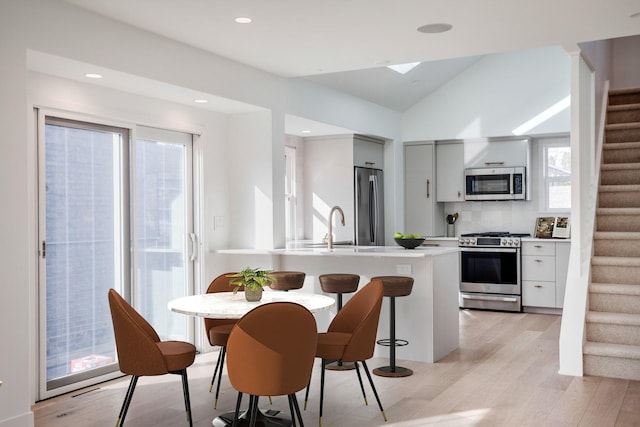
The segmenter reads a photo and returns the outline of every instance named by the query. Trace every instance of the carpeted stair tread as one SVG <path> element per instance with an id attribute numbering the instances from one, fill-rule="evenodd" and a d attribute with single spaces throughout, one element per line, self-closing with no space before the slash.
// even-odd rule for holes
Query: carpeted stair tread
<path id="1" fill-rule="evenodd" d="M 599 192 L 640 192 L 640 184 L 621 184 L 619 185 L 614 184 L 610 185 L 599 185 Z"/>
<path id="2" fill-rule="evenodd" d="M 603 231 L 596 231 L 594 234 L 594 239 L 611 240 L 636 240 L 640 239 L 640 232 L 633 232 Z"/>
<path id="3" fill-rule="evenodd" d="M 610 105 L 607 107 L 607 111 L 610 112 L 614 112 L 630 110 L 636 110 L 636 109 L 640 110 L 640 103 L 635 103 L 631 104 L 622 104 Z"/>
<path id="4" fill-rule="evenodd" d="M 640 314 L 618 313 L 606 312 L 591 311 L 587 312 L 586 321 L 592 323 L 599 323 L 606 324 L 617 325 L 640 326 Z"/>
<path id="5" fill-rule="evenodd" d="M 635 141 L 633 142 L 613 142 L 605 143 L 603 146 L 603 150 L 621 150 L 636 149 L 640 148 L 640 141 Z"/>
<path id="6" fill-rule="evenodd" d="M 629 170 L 633 170 L 640 169 L 640 163 L 635 162 L 633 163 L 617 163 L 603 164 L 601 167 L 601 171 L 612 171 Z"/>
<path id="7" fill-rule="evenodd" d="M 624 207 L 622 208 L 597 208 L 596 213 L 598 215 L 617 215 L 621 216 L 624 215 L 640 215 L 640 207 Z"/>
<path id="8" fill-rule="evenodd" d="M 633 296 L 640 296 L 640 285 L 626 284 L 604 283 L 591 283 L 589 290 L 592 293 Z"/>
<path id="9" fill-rule="evenodd" d="M 631 267 L 640 267 L 640 257 L 619 257 L 597 256 L 592 256 L 592 265 L 614 266 Z"/>
<path id="10" fill-rule="evenodd" d="M 587 341 L 583 348 L 583 354 L 588 355 L 597 356 L 614 357 L 630 359 L 636 359 L 640 360 L 640 346 L 629 345 L 592 342 Z"/>
<path id="11" fill-rule="evenodd" d="M 605 130 L 607 131 L 632 130 L 640 130 L 640 123 L 636 122 L 633 122 L 629 123 L 617 123 L 609 124 L 605 125 Z"/>

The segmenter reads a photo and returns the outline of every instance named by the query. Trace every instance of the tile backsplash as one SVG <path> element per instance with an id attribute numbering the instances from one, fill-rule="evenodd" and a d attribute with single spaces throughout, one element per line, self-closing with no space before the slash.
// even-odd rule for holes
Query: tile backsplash
<path id="1" fill-rule="evenodd" d="M 543 215 L 537 211 L 534 201 L 479 201 L 475 202 L 463 202 L 445 203 L 445 216 L 457 212 L 459 216 L 455 224 L 456 235 L 468 233 L 492 231 L 498 231 L 533 234 L 536 218 Z"/>

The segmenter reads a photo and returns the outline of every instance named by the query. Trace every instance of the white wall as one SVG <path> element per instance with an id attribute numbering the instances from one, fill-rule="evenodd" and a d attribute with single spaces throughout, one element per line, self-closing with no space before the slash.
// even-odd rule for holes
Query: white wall
<path id="1" fill-rule="evenodd" d="M 405 112 L 403 116 L 403 140 L 408 141 L 488 137 L 513 135 L 512 131 L 569 95 L 570 91 L 570 64 L 568 55 L 559 47 L 551 47 L 491 55 L 479 60 L 455 78 L 446 83 L 432 94 Z M 565 133 L 570 131 L 570 117 L 568 108 L 528 131 L 524 134 Z"/>
<path id="2" fill-rule="evenodd" d="M 346 226 L 342 226 L 339 220 L 339 214 L 334 214 L 333 223 L 334 241 L 354 240 L 354 227 L 355 221 L 354 212 L 353 171 L 354 164 L 353 155 L 353 135 L 343 135 L 343 136 L 312 138 L 305 138 L 304 167 L 306 172 L 304 187 L 304 192 L 306 196 L 304 204 L 305 230 L 305 239 L 321 242 L 328 230 L 328 214 L 332 207 L 337 205 L 341 207 L 344 213 Z"/>
<path id="3" fill-rule="evenodd" d="M 616 65 L 613 70 L 612 85 L 612 89 L 640 88 L 640 36 L 632 36 L 630 37 L 620 38 L 612 41 L 613 49 L 613 60 Z"/>

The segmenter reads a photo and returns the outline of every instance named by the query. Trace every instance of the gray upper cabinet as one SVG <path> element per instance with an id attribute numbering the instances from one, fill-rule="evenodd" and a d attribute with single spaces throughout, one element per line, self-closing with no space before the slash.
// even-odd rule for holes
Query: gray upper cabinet
<path id="1" fill-rule="evenodd" d="M 405 143 L 404 150 L 405 180 L 405 230 L 395 230 L 406 233 L 417 233 L 427 236 L 444 236 L 444 204 L 436 202 L 436 192 L 435 173 L 436 169 L 435 146 L 433 142 L 421 142 L 419 143 Z"/>
<path id="2" fill-rule="evenodd" d="M 529 168 L 531 159 L 531 142 L 530 138 L 487 138 L 489 139 L 468 140 L 464 141 L 464 168 L 483 168 L 506 167 L 525 167 Z"/>
<path id="3" fill-rule="evenodd" d="M 378 169 L 383 169 L 384 145 L 384 141 L 366 137 L 359 135 L 354 135 L 354 154 L 353 152 L 354 160 L 354 166 Z"/>
<path id="4" fill-rule="evenodd" d="M 464 146 L 462 141 L 439 142 L 439 140 L 436 144 L 436 160 L 437 164 L 436 185 L 437 189 L 436 193 L 438 202 L 455 202 L 464 201 Z"/>

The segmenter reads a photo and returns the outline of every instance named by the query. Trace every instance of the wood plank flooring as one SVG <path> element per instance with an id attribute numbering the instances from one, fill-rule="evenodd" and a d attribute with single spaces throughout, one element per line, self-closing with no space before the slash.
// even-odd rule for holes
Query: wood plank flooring
<path id="1" fill-rule="evenodd" d="M 323 422 L 322 427 L 367 426 L 392 426 L 397 427 L 430 426 L 444 427 L 455 426 L 544 426 L 617 427 L 640 426 L 640 382 L 596 377 L 572 377 L 558 375 L 558 344 L 560 316 L 460 310 L 461 347 L 435 364 L 399 361 L 399 365 L 413 369 L 415 375 L 404 378 L 373 377 L 388 419 L 384 422 L 370 390 L 366 384 L 369 405 L 365 407 L 354 371 L 327 371 Z M 33 407 L 36 427 L 82 426 L 86 427 L 114 425 L 130 378 L 126 377 L 37 403 Z M 126 426 L 186 426 L 180 379 L 172 374 L 159 377 L 140 378 L 126 421 Z M 218 352 L 212 352 L 198 356 L 194 365 L 188 370 L 194 423 L 198 427 L 211 426 L 211 421 L 216 415 L 234 410 L 236 395 L 225 375 L 217 410 L 213 409 L 214 396 L 207 391 Z M 318 426 L 319 370 L 316 362 L 308 408 L 302 413 L 306 426 Z M 271 407 L 266 398 L 261 399 L 261 407 L 289 412 L 286 397 L 274 397 Z M 368 364 L 370 369 L 387 363 L 386 359 L 371 359 Z M 302 408 L 305 392 L 299 392 L 298 397 Z"/>

